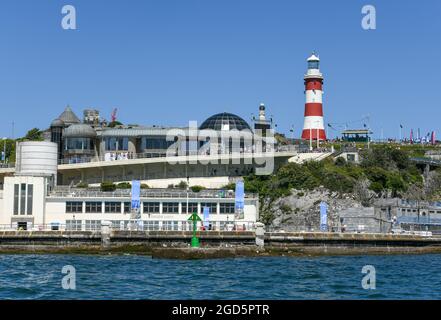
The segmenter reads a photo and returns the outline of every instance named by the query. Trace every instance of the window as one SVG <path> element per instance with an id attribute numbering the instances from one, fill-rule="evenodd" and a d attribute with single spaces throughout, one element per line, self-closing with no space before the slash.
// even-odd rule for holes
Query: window
<path id="1" fill-rule="evenodd" d="M 142 138 L 141 147 L 142 149 L 153 150 L 165 150 L 169 148 L 174 142 L 174 140 L 170 141 L 167 141 L 165 136 L 163 137 L 144 137 Z"/>
<path id="2" fill-rule="evenodd" d="M 124 202 L 124 213 L 131 213 L 131 202 Z"/>
<path id="3" fill-rule="evenodd" d="M 20 215 L 24 215 L 25 214 L 26 200 L 26 184 L 22 183 L 20 187 Z"/>
<path id="4" fill-rule="evenodd" d="M 121 213 L 121 202 L 105 202 L 105 213 Z"/>
<path id="5" fill-rule="evenodd" d="M 163 208 L 162 212 L 165 213 L 179 213 L 179 203 L 175 202 L 164 202 L 163 204 Z"/>
<path id="6" fill-rule="evenodd" d="M 197 212 L 198 208 L 198 204 L 193 202 L 189 202 L 189 208 L 188 212 L 186 208 L 188 203 L 184 202 L 182 204 L 182 213 L 185 214 L 191 214 Z"/>
<path id="7" fill-rule="evenodd" d="M 203 208 L 206 207 L 208 207 L 210 210 L 210 214 L 216 214 L 217 212 L 217 203 L 215 202 L 209 202 L 207 203 L 201 203 L 201 213 L 203 212 Z"/>
<path id="8" fill-rule="evenodd" d="M 143 205 L 144 209 L 143 212 L 146 213 L 158 213 L 160 212 L 159 207 L 160 209 L 160 205 L 159 202 L 144 202 Z"/>
<path id="9" fill-rule="evenodd" d="M 144 221 L 144 230 L 155 231 L 159 230 L 159 221 Z"/>
<path id="10" fill-rule="evenodd" d="M 178 231 L 178 221 L 163 221 L 162 224 L 162 230 L 166 230 L 171 231 L 169 230 Z"/>
<path id="11" fill-rule="evenodd" d="M 85 205 L 86 208 L 85 212 L 88 213 L 101 213 L 102 211 L 102 202 L 86 202 Z"/>
<path id="12" fill-rule="evenodd" d="M 65 147 L 66 150 L 88 150 L 93 149 L 93 145 L 90 138 L 66 138 Z"/>
<path id="13" fill-rule="evenodd" d="M 128 150 L 128 138 L 126 137 L 107 137 L 109 138 L 105 138 L 105 148 L 107 151 L 111 151 L 124 150 L 124 151 Z"/>
<path id="14" fill-rule="evenodd" d="M 111 221 L 112 225 L 111 224 L 112 229 L 117 230 L 122 230 L 124 229 L 124 225 L 123 223 L 123 228 L 121 228 L 121 221 L 119 220 L 113 220 Z"/>
<path id="15" fill-rule="evenodd" d="M 86 220 L 85 227 L 86 231 L 95 231 L 100 230 L 101 226 L 101 221 L 99 220 Z"/>
<path id="16" fill-rule="evenodd" d="M 83 203 L 79 201 L 73 201 L 71 202 L 66 202 L 66 213 L 82 213 L 82 205 Z"/>
<path id="17" fill-rule="evenodd" d="M 67 201 L 66 204 L 66 213 L 82 213 L 83 211 L 83 202 L 79 201 Z"/>
<path id="18" fill-rule="evenodd" d="M 32 184 L 28 184 L 27 199 L 27 215 L 32 215 L 33 209 L 33 186 Z"/>
<path id="19" fill-rule="evenodd" d="M 193 222 L 187 221 L 182 221 L 181 224 L 181 230 L 184 231 L 193 231 Z"/>
<path id="20" fill-rule="evenodd" d="M 82 220 L 66 220 L 66 230 L 71 231 L 81 231 L 82 229 Z"/>
<path id="21" fill-rule="evenodd" d="M 319 67 L 319 62 L 317 61 L 309 61 L 308 64 L 308 69 L 318 69 Z"/>
<path id="22" fill-rule="evenodd" d="M 234 214 L 235 212 L 235 204 L 233 203 L 220 203 L 220 214 Z"/>
<path id="23" fill-rule="evenodd" d="M 19 184 L 15 184 L 14 187 L 14 204 L 13 213 L 14 215 L 18 215 L 19 211 Z"/>

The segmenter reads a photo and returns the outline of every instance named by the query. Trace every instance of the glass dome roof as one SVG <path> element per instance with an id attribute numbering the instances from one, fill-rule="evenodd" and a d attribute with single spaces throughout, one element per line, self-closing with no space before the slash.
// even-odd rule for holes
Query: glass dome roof
<path id="1" fill-rule="evenodd" d="M 224 130 L 231 130 L 235 129 L 238 130 L 242 130 L 247 129 L 251 131 L 250 127 L 246 121 L 240 117 L 234 114 L 224 112 L 224 113 L 215 114 L 207 119 L 201 124 L 200 129 Z"/>

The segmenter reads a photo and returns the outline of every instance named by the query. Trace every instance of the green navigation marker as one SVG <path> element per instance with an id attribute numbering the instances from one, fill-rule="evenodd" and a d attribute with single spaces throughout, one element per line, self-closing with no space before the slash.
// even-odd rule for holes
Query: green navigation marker
<path id="1" fill-rule="evenodd" d="M 200 217 L 199 217 L 197 213 L 193 213 L 188 219 L 188 221 L 193 221 L 193 233 L 191 241 L 191 247 L 196 247 L 196 248 L 200 246 L 199 240 L 196 236 L 197 227 L 197 223 L 198 221 L 202 221 Z"/>

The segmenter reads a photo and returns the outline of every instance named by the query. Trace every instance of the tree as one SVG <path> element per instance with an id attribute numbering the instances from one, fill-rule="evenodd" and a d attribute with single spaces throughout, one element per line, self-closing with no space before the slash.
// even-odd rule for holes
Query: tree
<path id="1" fill-rule="evenodd" d="M 43 139 L 43 133 L 40 129 L 36 128 L 34 128 L 28 131 L 23 139 L 23 140 L 36 141 L 42 141 Z"/>

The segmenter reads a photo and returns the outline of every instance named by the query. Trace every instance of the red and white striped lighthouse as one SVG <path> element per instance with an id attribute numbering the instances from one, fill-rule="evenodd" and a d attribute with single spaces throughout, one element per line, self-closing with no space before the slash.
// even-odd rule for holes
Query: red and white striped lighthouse
<path id="1" fill-rule="evenodd" d="M 324 128 L 322 101 L 322 92 L 323 78 L 319 68 L 319 57 L 313 53 L 307 60 L 308 64 L 308 70 L 304 77 L 305 83 L 305 91 L 306 99 L 304 117 L 304 125 L 302 133 L 302 139 L 309 140 L 326 140 L 326 134 Z"/>

